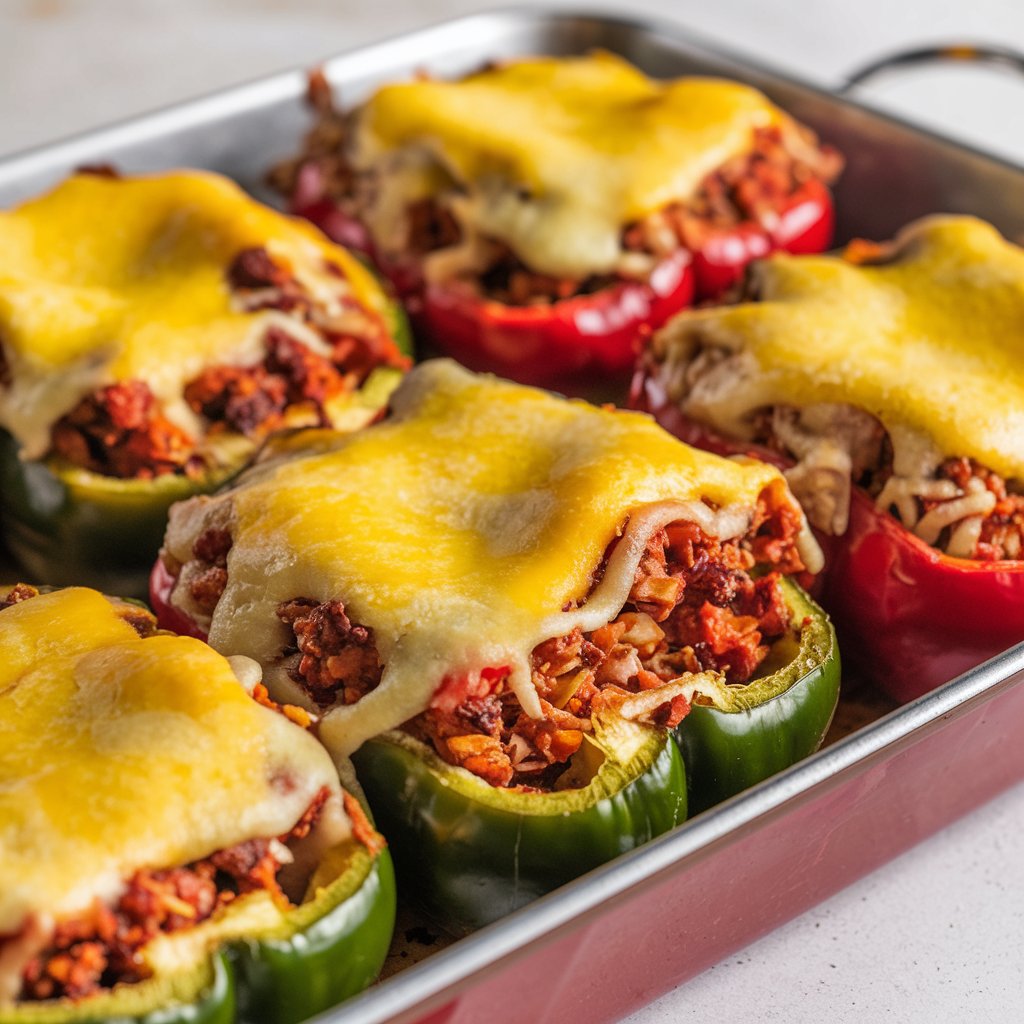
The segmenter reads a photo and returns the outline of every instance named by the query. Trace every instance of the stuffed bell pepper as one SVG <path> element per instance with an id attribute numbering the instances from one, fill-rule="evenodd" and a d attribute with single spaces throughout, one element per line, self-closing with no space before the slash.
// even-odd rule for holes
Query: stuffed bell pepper
<path id="1" fill-rule="evenodd" d="M 337 756 L 352 754 L 371 807 L 392 846 L 406 894 L 454 931 L 481 925 L 671 828 L 686 817 L 687 785 L 674 730 L 687 756 L 693 803 L 699 808 L 784 766 L 820 744 L 836 702 L 838 670 L 830 625 L 787 576 L 819 568 L 821 554 L 778 470 L 763 464 L 740 465 L 684 446 L 644 416 L 594 407 L 468 372 L 445 360 L 421 364 L 399 386 L 384 421 L 347 437 L 319 430 L 282 439 L 228 491 L 176 505 L 153 581 L 153 601 L 163 622 L 205 634 L 219 651 L 256 658 L 274 698 L 304 707 L 319 720 L 318 735 Z"/>
<path id="2" fill-rule="evenodd" d="M 123 593 L 144 593 L 146 574 L 159 547 L 170 503 L 216 486 L 238 470 L 259 440 L 273 429 L 311 423 L 346 429 L 364 424 L 381 407 L 406 363 L 400 314 L 361 263 L 306 224 L 257 204 L 224 178 L 192 171 L 127 179 L 109 172 L 76 174 L 47 194 L 0 215 L 0 514 L 11 551 L 31 574 L 50 583 L 90 582 Z"/>
<path id="3" fill-rule="evenodd" d="M 597 378 L 625 379 L 633 365 L 637 337 L 697 299 L 715 297 L 737 280 L 748 260 L 774 250 L 817 253 L 830 245 L 833 217 L 829 183 L 838 175 L 841 159 L 754 89 L 736 82 L 694 77 L 655 81 L 611 53 L 596 52 L 584 57 L 528 59 L 495 64 L 453 82 L 427 78 L 383 87 L 350 113 L 336 112 L 326 80 L 313 76 L 311 94 L 319 119 L 300 156 L 276 171 L 272 179 L 290 199 L 292 209 L 311 218 L 333 237 L 365 249 L 406 298 L 420 339 L 475 369 L 487 369 L 519 381 L 577 390 Z"/>
<path id="4" fill-rule="evenodd" d="M 1020 369 L 1024 326 L 1024 252 L 982 221 L 964 217 L 933 217 L 911 224 L 890 244 L 855 242 L 840 256 L 774 257 L 754 266 L 747 285 L 747 300 L 732 306 L 683 314 L 655 337 L 637 376 L 633 398 L 686 440 L 721 450 L 756 450 L 779 463 L 830 554 L 823 600 L 861 671 L 898 700 L 910 700 L 1024 638 L 1024 372 Z"/>
<path id="5" fill-rule="evenodd" d="M 101 1020 L 155 1024 L 230 1024 L 234 1021 L 291 1024 L 321 1012 L 373 981 L 388 949 L 396 906 L 388 852 L 356 800 L 343 789 L 328 752 L 299 724 L 306 719 L 299 709 L 274 706 L 259 681 L 259 666 L 245 658 L 226 659 L 196 640 L 158 633 L 154 618 L 142 608 L 82 588 L 45 593 L 20 585 L 0 590 L 0 854 L 5 881 L 0 890 L 0 1020 L 5 1024 L 58 1024 Z"/>

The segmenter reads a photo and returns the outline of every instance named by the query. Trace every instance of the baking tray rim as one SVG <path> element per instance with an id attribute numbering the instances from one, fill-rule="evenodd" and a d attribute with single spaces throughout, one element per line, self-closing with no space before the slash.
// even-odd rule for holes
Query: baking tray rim
<path id="1" fill-rule="evenodd" d="M 1024 646 L 1022 642 L 910 703 L 897 708 L 776 775 L 697 816 L 664 835 L 571 882 L 397 974 L 313 1019 L 318 1022 L 353 1019 L 368 1024 L 386 1021 L 413 1008 L 427 1013 L 489 970 L 505 966 L 532 943 L 549 943 L 596 918 L 608 903 L 628 899 L 631 894 L 657 882 L 681 862 L 710 854 L 716 847 L 742 835 L 828 786 L 841 783 L 852 770 L 882 761 L 1024 681 Z"/>
<path id="2" fill-rule="evenodd" d="M 778 67 L 764 59 L 733 48 L 670 19 L 656 16 L 630 17 L 597 7 L 526 4 L 519 6 L 497 6 L 491 9 L 445 19 L 418 29 L 390 34 L 382 39 L 331 54 L 311 63 L 253 78 L 91 128 L 0 155 L 0 188 L 36 170 L 48 170 L 61 163 L 72 166 L 100 147 L 115 147 L 120 143 L 165 135 L 180 127 L 196 127 L 202 123 L 305 93 L 309 68 L 319 66 L 329 74 L 336 64 L 356 62 L 371 65 L 376 56 L 397 46 L 434 35 L 449 34 L 500 19 L 524 22 L 533 19 L 551 22 L 583 21 L 647 33 L 686 44 L 690 48 L 744 67 L 759 74 L 802 89 L 828 101 L 835 102 L 1012 171 L 1024 171 L 1024 165 L 888 111 L 862 98 L 839 92 Z"/>
<path id="3" fill-rule="evenodd" d="M 384 1021 L 415 1009 L 425 1014 L 487 972 L 499 969 L 537 943 L 548 943 L 590 921 L 611 901 L 621 901 L 656 881 L 680 862 L 703 855 L 826 785 L 838 782 L 848 771 L 886 757 L 1024 680 L 1024 642 L 849 735 L 838 742 L 636 850 L 622 856 L 316 1017 L 315 1021 Z M 375 61 L 398 46 L 454 34 L 503 19 L 515 25 L 580 21 L 654 35 L 809 93 L 1014 172 L 1024 171 L 1021 165 L 878 108 L 863 99 L 842 95 L 696 33 L 684 25 L 663 17 L 629 17 L 599 8 L 531 5 L 501 7 L 448 19 L 334 54 L 319 62 L 329 76 L 336 67 L 356 63 L 370 70 Z M 307 66 L 273 73 L 0 157 L 0 187 L 94 157 L 102 150 L 161 137 L 299 96 L 306 88 Z"/>

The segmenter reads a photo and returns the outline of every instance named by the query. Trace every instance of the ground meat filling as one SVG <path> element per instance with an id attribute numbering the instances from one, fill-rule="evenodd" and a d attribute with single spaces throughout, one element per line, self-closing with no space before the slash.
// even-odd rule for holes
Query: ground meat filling
<path id="1" fill-rule="evenodd" d="M 755 562 L 754 548 L 774 548 L 794 572 L 802 568 L 794 543 L 801 524 L 796 516 L 784 516 L 766 500 L 744 541 L 718 542 L 690 521 L 675 522 L 652 535 L 639 565 L 627 603 L 614 621 L 586 635 L 578 630 L 540 644 L 532 653 L 533 682 L 540 697 L 544 718 L 534 720 L 521 709 L 504 675 L 496 679 L 488 695 L 470 697 L 452 709 L 436 705 L 406 726 L 412 734 L 430 743 L 442 758 L 479 776 L 493 786 L 551 790 L 592 728 L 591 714 L 604 708 L 617 709 L 636 695 L 653 692 L 641 721 L 673 729 L 690 710 L 686 698 L 678 694 L 659 702 L 654 692 L 690 672 L 720 671 L 729 683 L 746 683 L 756 672 L 774 642 L 792 629 L 790 612 L 783 598 L 777 570 L 756 579 L 748 575 Z"/>
<path id="2" fill-rule="evenodd" d="M 626 254 L 621 275 L 595 275 L 582 279 L 556 277 L 531 271 L 509 248 L 492 239 L 487 239 L 488 262 L 467 278 L 487 297 L 511 305 L 551 302 L 593 292 L 620 281 L 628 264 L 630 277 L 646 277 L 657 263 L 683 248 L 694 251 L 702 247 L 712 234 L 746 223 L 770 224 L 805 183 L 813 178 L 829 185 L 842 169 L 842 158 L 832 147 L 821 146 L 809 130 L 793 125 L 789 139 L 777 126 L 755 129 L 750 151 L 731 159 L 706 178 L 690 200 L 672 204 L 624 228 L 622 242 Z M 343 114 L 334 107 L 329 86 L 322 76 L 311 76 L 309 98 L 318 118 L 299 156 L 276 167 L 269 176 L 271 184 L 298 205 L 311 206 L 325 198 L 340 207 L 355 223 L 359 221 L 363 195 L 373 191 L 373 182 L 355 172 L 347 158 L 356 112 Z M 464 241 L 464 231 L 441 195 L 415 201 L 407 207 L 406 255 L 419 259 Z"/>
<path id="3" fill-rule="evenodd" d="M 0 599 L 0 611 L 19 603 L 37 596 L 40 594 L 38 589 L 30 585 L 22 583 L 18 583 L 5 592 Z"/>
<path id="4" fill-rule="evenodd" d="M 194 927 L 242 895 L 264 889 L 283 908 L 291 905 L 278 883 L 278 874 L 288 855 L 281 845 L 306 837 L 314 826 L 331 791 L 323 786 L 291 831 L 276 839 L 251 839 L 183 867 L 155 870 L 142 868 L 131 877 L 116 904 L 111 907 L 97 902 L 86 913 L 58 923 L 49 946 L 30 961 L 24 969 L 20 1000 L 25 1002 L 66 998 L 78 1000 L 120 984 L 144 980 L 149 974 L 140 951 L 156 936 Z"/>
<path id="5" fill-rule="evenodd" d="M 465 768 L 496 787 L 551 789 L 592 729 L 591 714 L 603 708 L 617 710 L 637 695 L 659 690 L 688 673 L 719 671 L 731 685 L 746 683 L 757 671 L 773 643 L 793 628 L 779 583 L 780 573 L 798 573 L 805 569 L 796 546 L 802 517 L 783 497 L 785 488 L 767 488 L 758 501 L 747 533 L 740 539 L 719 542 L 691 521 L 679 521 L 653 533 L 640 561 L 628 601 L 614 621 L 586 635 L 580 630 L 541 643 L 532 653 L 532 676 L 544 716 L 535 720 L 522 710 L 508 682 L 508 670 L 485 669 L 468 696 L 440 699 L 404 728 L 433 746 L 445 761 Z M 282 653 L 290 675 L 319 707 L 354 703 L 379 685 L 383 672 L 372 629 L 351 622 L 342 602 L 298 598 L 279 604 L 277 614 L 295 637 Z M 653 697 L 632 718 L 673 729 L 690 710 L 686 697 L 672 693 L 660 701 Z M 773 571 L 757 579 L 749 574 L 756 563 L 773 565 Z M 603 570 L 604 560 L 595 577 L 595 586 Z"/>
<path id="6" fill-rule="evenodd" d="M 174 473 L 195 473 L 201 470 L 201 462 L 195 455 L 195 443 L 187 433 L 164 417 L 148 385 L 140 381 L 127 381 L 101 388 L 85 398 L 69 413 L 59 419 L 52 429 L 52 451 L 74 465 L 106 475 L 124 478 L 148 479 Z"/>
<path id="7" fill-rule="evenodd" d="M 372 629 L 350 622 L 341 601 L 335 600 L 320 603 L 308 598 L 297 598 L 278 605 L 277 615 L 293 632 L 294 644 L 287 647 L 282 655 L 295 661 L 289 673 L 303 688 L 313 701 L 322 708 L 335 703 L 353 704 L 378 685 L 383 673 Z"/>
<path id="8" fill-rule="evenodd" d="M 297 333 L 314 332 L 324 347 L 320 353 L 280 325 L 269 326 L 264 334 L 265 357 L 251 366 L 213 365 L 185 385 L 184 401 L 201 419 L 205 437 L 230 431 L 258 440 L 284 425 L 329 425 L 328 402 L 358 389 L 376 366 L 405 367 L 407 361 L 397 348 L 382 318 L 363 310 L 348 293 L 339 292 L 329 308 L 321 297 L 312 295 L 286 266 L 273 259 L 263 246 L 240 251 L 225 272 L 235 302 L 247 312 L 274 309 L 297 321 Z M 148 479 L 169 474 L 201 475 L 206 466 L 203 442 L 166 418 L 147 383 L 127 380 L 99 389 L 84 398 L 53 426 L 51 451 L 74 465 L 105 475 L 129 479 Z M 342 269 L 328 262 L 323 268 L 326 275 L 343 279 Z"/>
<path id="9" fill-rule="evenodd" d="M 187 582 L 190 597 L 205 615 L 212 614 L 227 584 L 227 556 L 233 544 L 233 539 L 229 529 L 215 526 L 204 530 L 194 541 L 192 551 L 195 571 L 189 575 Z"/>

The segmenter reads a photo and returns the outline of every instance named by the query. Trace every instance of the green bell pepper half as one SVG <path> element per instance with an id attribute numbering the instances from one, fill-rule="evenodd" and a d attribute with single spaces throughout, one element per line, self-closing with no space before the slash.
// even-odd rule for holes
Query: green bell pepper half
<path id="1" fill-rule="evenodd" d="M 691 815 L 698 813 L 788 767 L 816 750 L 824 739 L 838 701 L 840 682 L 840 661 L 835 632 L 825 612 L 793 581 L 782 577 L 780 581 L 785 601 L 792 613 L 793 634 L 778 639 L 757 674 L 749 683 L 699 691 L 710 704 L 695 703 L 674 732 L 686 765 Z"/>
<path id="2" fill-rule="evenodd" d="M 595 717 L 595 731 L 574 756 L 559 785 L 575 787 L 546 792 L 494 787 L 464 769 L 447 764 L 426 744 L 401 731 L 392 731 L 365 743 L 352 760 L 379 827 L 392 845 L 402 898 L 414 903 L 445 929 L 459 935 L 491 922 L 686 820 L 686 784 L 682 759 L 668 732 L 614 718 Z"/>
<path id="3" fill-rule="evenodd" d="M 0 430 L 0 516 L 4 529 L 4 541 L 17 562 L 37 580 L 56 585 L 88 585 L 104 591 L 142 597 L 146 594 L 145 579 L 163 538 L 170 506 L 195 494 L 210 492 L 237 472 L 244 459 L 197 478 L 168 474 L 151 480 L 123 479 L 101 475 L 52 457 L 37 461 L 20 459 L 18 444 L 8 432 Z"/>
<path id="4" fill-rule="evenodd" d="M 37 580 L 58 585 L 88 585 L 104 591 L 140 597 L 146 596 L 148 575 L 163 540 L 170 505 L 195 495 L 212 492 L 232 479 L 248 462 L 254 451 L 253 444 L 237 434 L 218 437 L 212 467 L 198 477 L 170 474 L 147 480 L 114 478 L 93 472 L 52 457 L 36 460 L 22 460 L 14 437 L 0 429 L 0 515 L 6 544 L 14 558 Z M 379 366 L 350 398 L 351 404 L 337 412 L 335 427 L 346 430 L 345 411 L 351 407 L 354 427 L 365 421 L 367 410 L 381 409 L 401 378 L 401 370 Z M 406 318 L 395 303 L 389 303 L 387 322 L 403 355 L 411 352 L 411 336 Z"/>
<path id="5" fill-rule="evenodd" d="M 170 974 L 157 974 L 145 981 L 117 986 L 104 994 L 76 1001 L 63 1000 L 22 1004 L 0 1010 L 0 1024 L 83 1024 L 100 1021 L 138 1024 L 293 1024 L 323 1011 L 365 988 L 378 974 L 390 944 L 395 916 L 395 891 L 393 867 L 387 850 L 374 857 L 358 842 L 351 840 L 327 854 L 311 882 L 312 897 L 286 913 L 280 926 L 265 934 L 230 939 L 210 955 L 204 946 L 193 963 Z"/>

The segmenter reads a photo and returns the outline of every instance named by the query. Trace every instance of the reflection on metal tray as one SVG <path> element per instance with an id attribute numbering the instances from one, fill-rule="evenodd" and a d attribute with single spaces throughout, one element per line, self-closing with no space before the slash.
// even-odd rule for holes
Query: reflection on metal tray
<path id="1" fill-rule="evenodd" d="M 866 695 L 848 703 L 844 715 L 849 734 L 802 763 L 482 931 L 426 957 L 320 1018 L 332 1022 L 420 1021 L 424 1024 L 614 1018 L 651 999 L 818 902 L 1024 776 L 1024 748 L 1016 741 L 1024 722 L 1024 654 L 1022 645 L 901 710 L 889 712 Z M 1012 237 L 1024 237 L 1023 171 L 703 45 L 671 25 L 528 10 L 473 16 L 338 57 L 323 68 L 347 104 L 356 102 L 375 85 L 423 68 L 440 75 L 458 75 L 489 59 L 534 53 L 569 54 L 600 46 L 621 54 L 657 76 L 696 72 L 730 76 L 755 84 L 845 153 L 848 167 L 837 188 L 840 242 L 856 235 L 884 238 L 914 217 L 937 211 L 974 213 L 990 220 Z M 265 198 L 262 175 L 278 159 L 294 151 L 309 121 L 302 104 L 306 75 L 299 70 L 0 162 L 0 206 L 38 192 L 81 163 L 112 162 L 130 173 L 192 164 L 225 172 Z M 399 968 L 443 944 L 409 921 L 391 963 Z"/>

